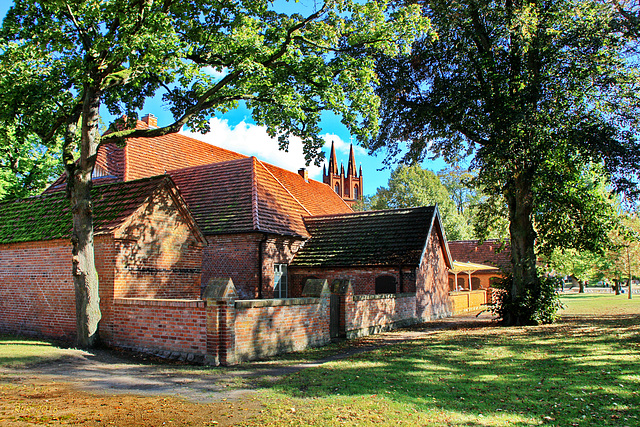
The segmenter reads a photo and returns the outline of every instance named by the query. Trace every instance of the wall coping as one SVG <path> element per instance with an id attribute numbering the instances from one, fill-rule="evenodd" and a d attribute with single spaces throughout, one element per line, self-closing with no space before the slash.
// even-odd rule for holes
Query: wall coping
<path id="1" fill-rule="evenodd" d="M 205 307 L 205 301 L 201 300 L 173 299 L 160 299 L 138 298 L 124 298 L 121 297 L 113 299 L 114 304 L 127 305 L 155 306 L 174 307 Z"/>
<path id="2" fill-rule="evenodd" d="M 415 297 L 417 293 L 398 293 L 394 294 L 376 294 L 358 295 L 354 295 L 353 298 L 354 301 L 370 300 L 383 299 L 395 299 L 402 298 Z"/>
<path id="3" fill-rule="evenodd" d="M 242 300 L 235 300 L 235 308 L 240 309 L 268 307 L 287 306 L 303 305 L 320 304 L 320 298 L 310 297 L 306 297 L 302 298 L 296 298 L 274 299 L 264 299 Z"/>
<path id="4" fill-rule="evenodd" d="M 481 290 L 463 291 L 449 291 L 449 295 L 451 296 L 460 295 L 472 294 L 477 293 L 486 293 L 486 289 L 479 289 Z"/>

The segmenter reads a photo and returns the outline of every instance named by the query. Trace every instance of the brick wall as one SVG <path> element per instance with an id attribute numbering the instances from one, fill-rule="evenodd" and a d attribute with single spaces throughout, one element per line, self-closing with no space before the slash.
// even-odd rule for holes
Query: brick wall
<path id="1" fill-rule="evenodd" d="M 344 295 L 342 308 L 344 315 L 344 325 L 346 337 L 350 339 L 400 327 L 415 323 L 416 302 L 415 293 L 371 295 L 354 295 L 353 290 L 350 286 Z"/>
<path id="2" fill-rule="evenodd" d="M 75 296 L 73 282 L 71 276 L 71 244 L 65 240 L 52 240 L 44 242 L 31 242 L 0 245 L 0 331 L 28 335 L 46 336 L 70 341 L 75 339 L 76 328 L 75 313 Z"/>
<path id="3" fill-rule="evenodd" d="M 205 287 L 211 278 L 220 277 L 230 277 L 233 281 L 240 299 L 273 298 L 274 280 L 274 263 L 281 263 L 288 264 L 301 246 L 302 239 L 291 238 L 280 236 L 265 235 L 257 233 L 249 234 L 213 235 L 207 237 L 209 244 L 204 250 L 202 266 L 202 283 Z M 259 291 L 260 271 L 262 275 L 262 296 Z M 262 245 L 262 266 L 259 267 L 260 251 Z"/>
<path id="4" fill-rule="evenodd" d="M 199 240 L 192 224 L 176 205 L 168 192 L 156 193 L 148 203 L 128 218 L 126 222 L 115 235 L 115 263 L 114 296 L 132 298 L 150 298 L 191 299 L 200 297 L 200 283 L 203 242 Z"/>
<path id="5" fill-rule="evenodd" d="M 370 267 L 360 268 L 354 267 L 348 268 L 303 268 L 291 267 L 289 270 L 289 277 L 291 285 L 292 295 L 295 297 L 300 296 L 306 279 L 311 278 L 325 279 L 330 283 L 337 279 L 350 279 L 355 295 L 366 295 L 375 294 L 375 281 L 378 276 L 385 275 L 393 276 L 396 280 L 398 288 L 400 287 L 399 272 L 399 268 L 379 267 Z M 415 272 L 408 268 L 403 268 L 403 277 L 402 290 L 398 289 L 398 292 L 415 292 L 416 287 L 415 278 Z"/>
<path id="6" fill-rule="evenodd" d="M 112 345 L 167 357 L 180 358 L 191 361 L 198 360 L 204 360 L 207 352 L 207 333 L 205 300 L 170 300 L 123 298 L 115 298 L 113 306 L 113 326 L 111 339 L 108 343 Z"/>
<path id="7" fill-rule="evenodd" d="M 259 270 L 258 263 L 259 255 L 258 248 L 262 236 L 258 234 L 234 234 L 232 235 L 221 235 L 207 236 L 208 246 L 204 248 L 202 266 L 202 285 L 206 286 L 211 278 L 220 277 L 231 277 L 240 298 L 245 299 L 258 298 L 258 274 Z"/>
<path id="8" fill-rule="evenodd" d="M 273 300 L 237 301 L 235 305 L 235 341 L 236 361 L 249 360 L 326 344 L 330 342 L 329 329 L 329 301 L 328 294 L 322 298 L 304 298 L 289 300 Z"/>
<path id="9" fill-rule="evenodd" d="M 449 296 L 448 277 L 448 268 L 445 261 L 443 245 L 436 232 L 432 232 L 426 245 L 425 252 L 417 272 L 416 284 L 416 318 L 423 321 L 447 316 L 451 314 L 451 304 Z"/>
<path id="10" fill-rule="evenodd" d="M 273 298 L 274 294 L 274 264 L 278 263 L 285 264 L 289 264 L 302 245 L 303 240 L 281 236 L 271 236 L 264 242 L 263 261 L 262 269 L 263 279 L 263 283 L 262 298 Z M 295 295 L 290 288 L 288 296 L 292 297 Z"/>

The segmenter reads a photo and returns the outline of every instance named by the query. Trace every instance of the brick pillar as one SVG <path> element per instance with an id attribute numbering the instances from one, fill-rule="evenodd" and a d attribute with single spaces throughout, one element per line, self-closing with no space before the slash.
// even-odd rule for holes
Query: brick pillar
<path id="1" fill-rule="evenodd" d="M 339 295 L 340 301 L 340 323 L 339 332 L 341 337 L 346 337 L 347 327 L 350 323 L 351 313 L 353 305 L 353 288 L 349 279 L 335 279 L 331 285 L 331 293 Z"/>
<path id="2" fill-rule="evenodd" d="M 207 308 L 207 363 L 218 365 L 231 365 L 237 363 L 235 347 L 235 319 L 236 315 L 235 306 L 235 302 L 238 297 L 236 291 L 235 286 L 230 278 L 211 278 L 202 296 L 206 300 Z"/>

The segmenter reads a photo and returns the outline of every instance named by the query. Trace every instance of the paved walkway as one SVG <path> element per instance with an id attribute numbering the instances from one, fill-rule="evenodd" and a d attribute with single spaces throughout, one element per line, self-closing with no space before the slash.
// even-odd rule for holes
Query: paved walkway
<path id="1" fill-rule="evenodd" d="M 26 370 L 0 368 L 0 379 L 65 382 L 87 391 L 110 394 L 119 393 L 146 395 L 171 395 L 202 403 L 245 398 L 256 390 L 256 381 L 275 380 L 282 376 L 385 346 L 411 340 L 418 340 L 444 329 L 459 329 L 485 327 L 494 323 L 490 315 L 484 313 L 476 318 L 475 313 L 437 320 L 407 328 L 344 342 L 341 346 L 322 359 L 297 363 L 290 358 L 285 357 L 247 363 L 232 367 L 199 367 L 169 364 L 154 364 L 121 356 L 109 350 L 86 352 L 78 350 L 69 350 L 69 356 L 57 361 L 33 366 Z"/>

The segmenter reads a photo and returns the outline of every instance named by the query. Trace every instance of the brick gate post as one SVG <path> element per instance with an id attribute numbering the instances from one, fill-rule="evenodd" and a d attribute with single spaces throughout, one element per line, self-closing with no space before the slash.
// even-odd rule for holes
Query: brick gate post
<path id="1" fill-rule="evenodd" d="M 212 278 L 205 289 L 202 298 L 206 300 L 207 320 L 207 352 L 206 361 L 211 364 L 218 365 L 231 365 L 237 363 L 235 347 L 235 319 L 236 315 L 235 306 L 235 302 L 238 296 L 234 284 L 230 278 Z"/>

